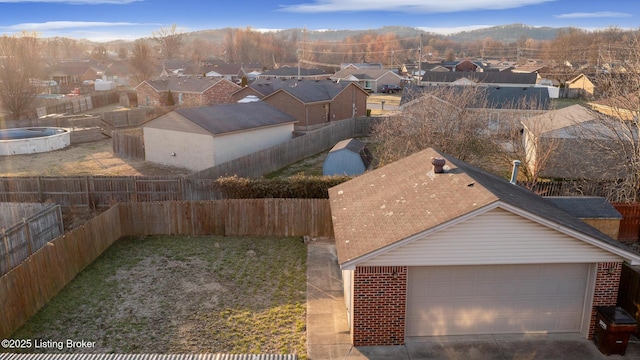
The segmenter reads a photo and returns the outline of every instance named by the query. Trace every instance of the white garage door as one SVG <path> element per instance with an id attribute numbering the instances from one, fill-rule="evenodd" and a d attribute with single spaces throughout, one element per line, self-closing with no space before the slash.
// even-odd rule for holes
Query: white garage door
<path id="1" fill-rule="evenodd" d="M 540 265 L 443 266 L 431 267 L 410 267 L 408 275 L 408 294 L 406 336 L 422 336 L 540 332 L 579 332 L 583 316 L 584 299 L 590 264 L 546 264 Z"/>

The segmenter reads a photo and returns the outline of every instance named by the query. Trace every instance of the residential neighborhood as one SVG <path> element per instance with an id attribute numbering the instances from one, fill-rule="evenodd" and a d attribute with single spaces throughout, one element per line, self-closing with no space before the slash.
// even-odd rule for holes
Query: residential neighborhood
<path id="1" fill-rule="evenodd" d="M 489 38 L 461 41 L 424 34 L 409 36 L 394 28 L 359 33 L 336 40 L 324 34 L 227 29 L 208 38 L 206 32 L 182 33 L 174 26 L 158 30 L 151 38 L 125 42 L 68 45 L 69 57 L 52 50 L 54 39 L 4 35 L 6 49 L 36 40 L 49 45 L 32 48 L 37 67 L 17 46 L 10 55 L 0 47 L 0 186 L 0 338 L 0 359 L 36 359 L 53 354 L 105 359 L 174 356 L 259 356 L 266 359 L 545 359 L 640 358 L 640 208 L 639 59 L 633 51 L 604 52 L 582 47 L 582 55 L 562 54 L 564 39 L 577 34 L 560 31 L 550 39 L 527 38 L 512 43 Z M 640 54 L 636 31 L 582 33 L 581 41 L 611 37 Z M 37 348 L 32 339 L 51 339 Z M 25 79 L 17 76 L 37 68 Z"/>

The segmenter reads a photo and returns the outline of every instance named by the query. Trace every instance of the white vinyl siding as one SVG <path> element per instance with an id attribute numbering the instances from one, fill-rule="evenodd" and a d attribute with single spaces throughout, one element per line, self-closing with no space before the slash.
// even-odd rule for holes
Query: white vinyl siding
<path id="1" fill-rule="evenodd" d="M 580 263 L 619 262 L 624 260 L 616 255 L 548 227 L 502 209 L 494 209 L 437 232 L 415 237 L 412 241 L 399 243 L 387 249 L 379 255 L 370 257 L 357 264 L 359 266 L 406 266 L 516 264 L 555 263 Z"/>
<path id="2" fill-rule="evenodd" d="M 408 277 L 408 294 L 406 336 L 423 336 L 548 332 L 580 332 L 584 322 L 588 320 L 585 309 L 590 301 L 585 302 L 590 271 L 590 264 L 535 264 L 527 265 L 438 266 L 432 267 L 410 267 Z"/>

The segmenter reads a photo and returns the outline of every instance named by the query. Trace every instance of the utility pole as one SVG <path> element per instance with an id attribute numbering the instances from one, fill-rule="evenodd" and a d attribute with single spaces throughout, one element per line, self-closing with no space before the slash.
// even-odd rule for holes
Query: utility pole
<path id="1" fill-rule="evenodd" d="M 423 40 L 423 35 L 424 34 L 420 33 L 419 43 L 418 56 L 418 76 L 417 85 L 419 85 L 421 81 L 422 74 L 421 69 L 422 58 Z"/>

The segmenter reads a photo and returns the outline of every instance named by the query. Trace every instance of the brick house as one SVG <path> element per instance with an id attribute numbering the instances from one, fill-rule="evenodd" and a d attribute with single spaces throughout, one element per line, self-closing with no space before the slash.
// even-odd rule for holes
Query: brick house
<path id="1" fill-rule="evenodd" d="M 616 305 L 622 263 L 640 264 L 640 255 L 546 199 L 500 178 L 430 148 L 334 187 L 329 190 L 338 262 L 341 268 L 352 343 L 356 346 L 401 345 L 407 337 L 426 336 L 533 333 L 578 333 L 588 339 L 595 331 L 595 306 Z M 436 158 L 445 164 L 440 173 L 432 163 Z"/>
<path id="2" fill-rule="evenodd" d="M 157 107 L 162 106 L 167 106 L 169 91 L 171 92 L 173 99 L 175 105 L 181 107 L 194 107 L 215 104 L 225 104 L 234 102 L 230 94 L 240 89 L 240 86 L 230 81 L 223 78 L 215 78 L 188 76 L 169 76 L 154 80 L 148 80 L 144 81 L 135 87 L 139 106 Z"/>
<path id="3" fill-rule="evenodd" d="M 236 101 L 252 95 L 297 118 L 296 131 L 309 131 L 324 126 L 327 122 L 342 120 L 366 114 L 366 101 L 369 94 L 355 83 L 347 82 L 336 82 L 329 80 L 265 79 L 258 79 L 253 83 L 233 93 L 232 98 Z"/>

